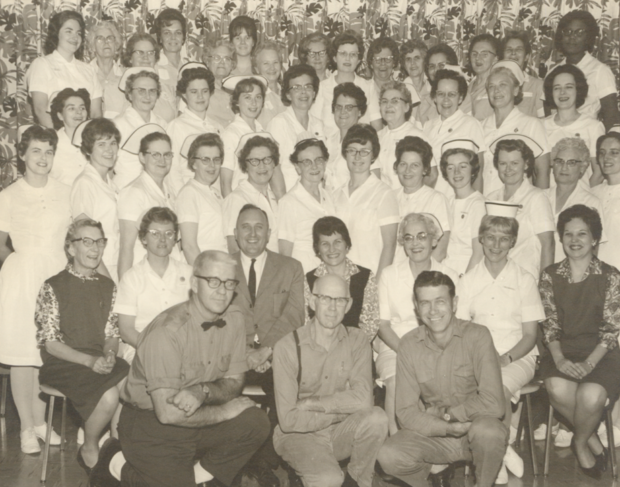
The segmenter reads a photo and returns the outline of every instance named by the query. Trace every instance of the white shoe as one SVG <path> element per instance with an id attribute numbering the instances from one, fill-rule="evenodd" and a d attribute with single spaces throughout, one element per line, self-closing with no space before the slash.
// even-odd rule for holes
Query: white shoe
<path id="1" fill-rule="evenodd" d="M 563 429 L 560 429 L 557 434 L 554 440 L 554 446 L 561 448 L 565 448 L 570 446 L 573 436 L 573 432 L 568 431 Z"/>
<path id="2" fill-rule="evenodd" d="M 511 425 L 510 424 L 509 437 L 509 445 L 510 445 L 514 444 L 517 438 L 518 429 Z"/>
<path id="3" fill-rule="evenodd" d="M 501 485 L 508 484 L 508 474 L 505 463 L 503 461 L 499 472 L 495 482 L 496 485 Z"/>
<path id="4" fill-rule="evenodd" d="M 516 477 L 521 478 L 524 473 L 524 464 L 523 460 L 514 450 L 511 446 L 508 446 L 504 458 L 504 464 L 508 470 L 513 473 Z"/>
<path id="5" fill-rule="evenodd" d="M 84 430 L 81 426 L 78 430 L 77 436 L 77 440 L 76 441 L 78 446 L 80 446 L 84 444 Z"/>
<path id="6" fill-rule="evenodd" d="M 608 441 L 607 432 L 606 428 L 605 423 L 601 423 L 597 432 L 599 438 L 604 447 L 608 449 Z M 620 428 L 614 425 L 613 427 L 614 441 L 616 448 L 620 446 Z"/>
<path id="7" fill-rule="evenodd" d="M 25 430 L 20 433 L 21 447 L 22 452 L 26 454 L 30 454 L 39 453 L 41 450 L 37 437 L 33 428 L 30 428 Z"/>
<path id="8" fill-rule="evenodd" d="M 47 430 L 47 424 L 45 423 L 39 426 L 35 426 L 33 429 L 36 436 L 40 439 L 45 442 L 46 438 Z M 52 429 L 50 440 L 50 446 L 57 446 L 61 444 L 61 437 Z"/>

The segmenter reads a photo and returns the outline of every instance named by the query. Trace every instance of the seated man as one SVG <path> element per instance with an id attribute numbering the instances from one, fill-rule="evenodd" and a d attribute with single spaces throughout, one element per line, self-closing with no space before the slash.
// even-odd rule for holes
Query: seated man
<path id="1" fill-rule="evenodd" d="M 477 487 L 492 487 L 499 470 L 507 447 L 508 430 L 501 420 L 505 409 L 499 360 L 489 331 L 486 327 L 455 318 L 457 300 L 453 281 L 447 275 L 434 271 L 423 271 L 414 283 L 414 301 L 416 312 L 424 325 L 409 332 L 401 340 L 398 351 L 396 377 L 396 415 L 402 429 L 388 439 L 381 450 L 378 459 L 383 470 L 412 486 L 427 486 L 427 480 L 432 464 L 447 464 L 462 460 L 472 461 L 476 468 Z M 434 480 L 434 485 L 449 485 L 447 469 Z"/>
<path id="2" fill-rule="evenodd" d="M 194 261 L 190 299 L 163 312 L 140 334 L 136 353 L 122 397 L 124 405 L 119 424 L 120 443 L 126 462 L 117 454 L 110 464 L 110 471 L 117 476 L 120 471 L 121 486 L 189 487 L 214 477 L 224 485 L 230 485 L 240 470 L 267 438 L 269 426 L 265 413 L 246 397 L 240 397 L 247 368 L 245 357 L 245 334 L 242 314 L 236 306 L 229 306 L 238 282 L 235 278 L 236 260 L 226 253 L 215 251 L 204 251 Z M 101 454 L 100 461 L 107 468 L 105 459 L 111 456 L 109 451 Z M 99 480 L 98 465 L 90 480 Z"/>
<path id="3" fill-rule="evenodd" d="M 328 274 L 315 280 L 310 306 L 317 313 L 306 325 L 283 338 L 275 346 L 273 368 L 279 424 L 274 433 L 274 445 L 277 452 L 301 477 L 305 487 L 340 487 L 345 479 L 337 461 L 352 457 L 347 469 L 347 485 L 371 486 L 377 454 L 387 435 L 387 417 L 381 408 L 373 407 L 371 361 L 371 350 L 363 330 L 342 326 L 342 319 L 352 304 L 348 284 L 339 276 Z"/>

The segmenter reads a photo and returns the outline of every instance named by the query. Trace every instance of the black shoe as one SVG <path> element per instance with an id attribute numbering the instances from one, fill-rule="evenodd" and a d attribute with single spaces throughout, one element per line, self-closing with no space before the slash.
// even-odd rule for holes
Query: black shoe
<path id="1" fill-rule="evenodd" d="M 451 487 L 450 480 L 454 475 L 454 470 L 451 464 L 449 467 L 440 472 L 435 474 L 431 473 L 429 474 L 428 478 L 431 482 L 432 487 Z"/>
<path id="2" fill-rule="evenodd" d="M 595 465 L 588 468 L 584 467 L 580 464 L 573 438 L 570 445 L 571 450 L 575 457 L 580 468 L 585 475 L 595 480 L 600 480 L 602 477 L 602 471 L 599 467 L 599 461 L 595 455 Z M 599 455 L 601 457 L 605 455 L 605 451 Z"/>
<path id="3" fill-rule="evenodd" d="M 79 447 L 77 453 L 77 457 L 76 457 L 78 465 L 86 472 L 87 476 L 90 476 L 92 469 L 92 468 L 87 466 L 81 453 L 82 447 Z"/>
<path id="4" fill-rule="evenodd" d="M 111 460 L 121 449 L 120 440 L 112 437 L 105 441 L 105 442 L 100 449 L 98 461 L 92 470 L 89 477 L 90 487 L 120 487 L 121 483 L 111 475 L 109 468 Z"/>
<path id="5" fill-rule="evenodd" d="M 609 458 L 609 452 L 607 448 L 603 447 L 603 451 L 599 454 L 598 455 L 594 455 L 595 461 L 596 459 L 595 467 L 596 467 L 602 472 L 606 472 L 607 470 L 607 466 Z"/>

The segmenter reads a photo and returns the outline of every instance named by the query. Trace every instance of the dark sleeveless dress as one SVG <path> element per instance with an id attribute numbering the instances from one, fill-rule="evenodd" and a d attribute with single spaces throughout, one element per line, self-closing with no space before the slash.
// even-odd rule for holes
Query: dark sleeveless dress
<path id="1" fill-rule="evenodd" d="M 112 304 L 114 289 L 114 282 L 107 277 L 97 274 L 97 279 L 82 279 L 65 269 L 45 282 L 51 286 L 58 303 L 59 326 L 63 341 L 67 345 L 80 352 L 99 357 L 103 356 L 103 349 L 105 341 L 105 330 Z M 58 390 L 67 396 L 84 421 L 87 421 L 104 393 L 128 375 L 129 364 L 117 356 L 113 371 L 108 374 L 99 374 L 86 366 L 66 361 L 50 355 L 43 346 L 41 353 L 43 364 L 40 370 L 40 382 Z"/>
<path id="2" fill-rule="evenodd" d="M 544 272 L 550 277 L 552 284 L 552 297 L 554 301 L 561 332 L 559 340 L 564 357 L 574 362 L 584 362 L 601 340 L 599 334 L 601 327 L 605 325 L 604 315 L 606 295 L 610 284 L 609 273 L 620 274 L 618 270 L 596 259 L 590 269 L 600 265 L 601 273 L 592 272 L 581 282 L 571 283 L 563 273 L 561 265 L 565 270 L 568 262 L 564 261 L 548 267 Z M 558 377 L 577 383 L 596 383 L 605 388 L 610 399 L 617 398 L 620 394 L 620 350 L 617 346 L 607 352 L 591 373 L 579 380 L 562 373 L 558 370 L 548 349 L 544 353 L 541 360 L 540 369 L 541 378 Z M 541 292 L 547 312 L 549 299 L 545 299 L 542 283 Z M 617 307 L 620 303 L 609 303 Z"/>

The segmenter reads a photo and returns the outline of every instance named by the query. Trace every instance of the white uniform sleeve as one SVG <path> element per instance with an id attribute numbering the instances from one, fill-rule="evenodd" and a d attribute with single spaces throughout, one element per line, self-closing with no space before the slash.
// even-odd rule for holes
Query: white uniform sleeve
<path id="1" fill-rule="evenodd" d="M 396 223 L 399 223 L 400 219 L 398 203 L 393 191 L 386 191 L 377 210 L 377 215 L 379 226 L 383 226 Z"/>
<path id="2" fill-rule="evenodd" d="M 138 275 L 137 268 L 133 267 L 123 276 L 119 284 L 113 311 L 116 313 L 131 316 L 137 316 L 138 302 L 138 297 L 142 291 L 141 279 Z"/>
<path id="3" fill-rule="evenodd" d="M 521 297 L 521 308 L 522 322 L 536 322 L 544 320 L 546 317 L 542 304 L 537 284 L 535 279 L 529 272 L 522 272 L 518 290 Z"/>
<path id="4" fill-rule="evenodd" d="M 53 71 L 47 59 L 43 56 L 35 59 L 28 70 L 26 75 L 26 79 L 28 87 L 28 93 L 36 92 L 40 92 L 45 94 L 49 97 L 51 93 L 49 91 L 51 86 L 49 82 L 53 77 Z"/>
<path id="5" fill-rule="evenodd" d="M 555 221 L 552 209 L 548 198 L 541 192 L 533 197 L 529 205 L 531 211 L 529 216 L 532 218 L 532 226 L 535 234 L 540 234 L 544 232 L 555 232 Z"/>
<path id="6" fill-rule="evenodd" d="M 295 242 L 297 223 L 297 205 L 290 193 L 281 199 L 278 205 L 279 209 L 278 224 L 278 238 L 284 240 L 291 242 Z"/>

